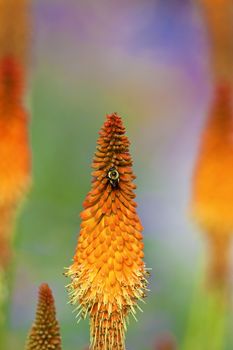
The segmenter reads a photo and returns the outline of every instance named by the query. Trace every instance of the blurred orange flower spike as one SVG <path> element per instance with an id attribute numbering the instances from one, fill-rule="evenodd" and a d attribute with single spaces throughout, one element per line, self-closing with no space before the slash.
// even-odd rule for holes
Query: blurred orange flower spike
<path id="1" fill-rule="evenodd" d="M 206 233 L 210 246 L 211 251 L 210 270 L 210 276 L 214 282 L 221 283 L 228 280 L 230 237 L 233 232 L 233 124 L 232 101 L 232 92 L 229 84 L 226 84 L 217 86 L 215 98 L 212 105 L 209 118 L 202 137 L 200 150 L 194 174 L 193 185 L 192 213 L 195 220 Z"/>

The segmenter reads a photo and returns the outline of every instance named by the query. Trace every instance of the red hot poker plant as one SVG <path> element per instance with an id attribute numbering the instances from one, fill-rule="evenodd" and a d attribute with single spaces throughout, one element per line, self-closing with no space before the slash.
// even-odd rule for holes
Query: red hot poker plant
<path id="1" fill-rule="evenodd" d="M 30 153 L 28 137 L 28 119 L 27 114 L 23 105 L 24 87 L 24 78 L 25 74 L 24 69 L 14 57 L 10 56 L 6 56 L 0 60 L 0 253 L 0 266 L 6 266 L 9 261 L 10 255 L 11 227 L 14 220 L 15 211 L 25 194 L 30 182 Z"/>
<path id="2" fill-rule="evenodd" d="M 28 137 L 28 117 L 23 105 L 24 83 L 24 74 L 22 66 L 18 64 L 16 60 L 12 57 L 6 57 L 0 61 L 0 205 L 16 203 L 22 198 L 22 195 L 28 187 L 30 176 L 30 155 Z"/>
<path id="3" fill-rule="evenodd" d="M 1 254 L 0 265 L 6 264 L 9 259 L 3 257 L 8 257 L 11 226 L 16 208 L 23 197 L 30 183 L 30 154 L 28 138 L 28 118 L 23 104 L 24 84 L 24 71 L 22 66 L 13 57 L 9 56 L 3 58 L 0 62 L 0 248 Z"/>
<path id="4" fill-rule="evenodd" d="M 209 279 L 212 284 L 218 286 L 227 286 L 229 281 L 230 263 L 230 247 L 233 230 L 233 131 L 232 91 L 229 84 L 220 85 L 216 87 L 215 97 L 213 101 L 208 120 L 202 136 L 201 144 L 195 169 L 193 181 L 192 212 L 194 218 L 206 234 L 211 254 L 209 269 Z"/>
<path id="5" fill-rule="evenodd" d="M 129 314 L 135 315 L 138 300 L 144 299 L 147 282 L 146 278 L 147 274 L 143 258 L 142 226 L 136 211 L 136 207 L 134 190 L 136 186 L 132 182 L 135 178 L 132 169 L 132 161 L 129 152 L 129 141 L 125 134 L 125 129 L 122 123 L 121 117 L 115 113 L 108 116 L 100 132 L 100 136 L 97 142 L 97 148 L 92 165 L 94 169 L 92 187 L 83 204 L 84 209 L 80 216 L 82 220 L 80 233 L 73 263 L 69 268 L 67 274 L 72 280 L 69 286 L 72 304 L 78 304 L 83 317 L 90 316 L 91 349 L 98 350 L 120 350 L 124 349 L 126 322 Z"/>
<path id="6" fill-rule="evenodd" d="M 27 341 L 26 345 L 25 350 L 62 350 L 61 343 L 60 330 L 58 322 L 56 319 L 56 313 L 54 299 L 51 290 L 48 285 L 44 283 L 40 286 L 39 293 L 39 297 L 36 314 L 36 318 L 30 331 Z"/>

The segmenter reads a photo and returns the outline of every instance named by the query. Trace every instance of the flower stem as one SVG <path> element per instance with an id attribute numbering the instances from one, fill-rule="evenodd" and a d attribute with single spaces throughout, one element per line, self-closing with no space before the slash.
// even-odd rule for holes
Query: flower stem
<path id="1" fill-rule="evenodd" d="M 228 309 L 228 300 L 226 297 L 226 291 L 220 290 L 212 290 L 204 288 L 202 283 L 200 283 L 203 279 L 198 278 L 199 282 L 195 290 L 187 327 L 186 335 L 181 350 L 204 350 L 208 349 L 215 350 L 224 350 L 226 343 L 226 334 L 229 315 Z"/>
<path id="2" fill-rule="evenodd" d="M 9 282 L 7 279 L 7 273 L 4 269 L 0 269 L 0 349 L 6 349 L 7 333 L 8 314 L 9 302 L 8 304 L 10 292 L 9 291 Z"/>

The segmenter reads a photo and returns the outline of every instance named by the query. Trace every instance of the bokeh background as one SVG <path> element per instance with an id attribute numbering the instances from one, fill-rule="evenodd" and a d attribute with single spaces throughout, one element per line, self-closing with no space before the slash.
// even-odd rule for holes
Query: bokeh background
<path id="1" fill-rule="evenodd" d="M 147 265 L 152 268 L 149 293 L 142 314 L 138 314 L 138 322 L 131 320 L 127 336 L 127 350 L 153 350 L 156 340 L 164 334 L 173 334 L 179 345 L 185 337 L 191 304 L 200 269 L 204 244 L 198 229 L 191 221 L 189 213 L 192 173 L 198 149 L 201 131 L 205 121 L 212 92 L 209 69 L 209 52 L 206 28 L 198 3 L 187 0 L 99 0 L 33 0 L 32 5 L 32 53 L 30 59 L 30 82 L 26 102 L 31 112 L 30 133 L 33 158 L 33 185 L 15 227 L 15 274 L 9 336 L 11 349 L 21 349 L 34 316 L 38 286 L 43 282 L 49 283 L 54 293 L 63 341 L 63 347 L 68 350 L 83 349 L 89 342 L 88 320 L 77 324 L 64 287 L 69 281 L 63 276 L 64 268 L 69 266 L 74 253 L 80 221 L 79 215 L 85 195 L 90 189 L 92 157 L 95 149 L 98 132 L 104 121 L 106 113 L 117 112 L 122 116 L 130 142 L 136 176 L 138 211 L 144 226 L 145 258 Z M 226 349 L 233 349 L 233 343 L 229 335 Z"/>

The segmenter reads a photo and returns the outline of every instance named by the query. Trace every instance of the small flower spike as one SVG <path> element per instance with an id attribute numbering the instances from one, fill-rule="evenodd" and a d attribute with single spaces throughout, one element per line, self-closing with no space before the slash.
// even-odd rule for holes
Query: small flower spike
<path id="1" fill-rule="evenodd" d="M 41 284 L 39 291 L 39 297 L 36 314 L 36 318 L 33 325 L 28 337 L 26 346 L 25 350 L 62 350 L 61 341 L 59 325 L 56 319 L 56 313 L 53 295 L 51 290 L 47 284 Z"/>
<path id="2" fill-rule="evenodd" d="M 125 134 L 125 129 L 122 123 L 121 117 L 114 113 L 108 116 L 101 130 L 92 166 L 94 170 L 93 175 L 92 187 L 83 204 L 84 209 L 80 216 L 82 220 L 80 233 L 73 263 L 68 270 L 67 275 L 72 279 L 69 287 L 71 302 L 78 305 L 79 313 L 84 318 L 89 314 L 90 320 L 91 350 L 125 350 L 125 332 L 129 314 L 135 315 L 138 306 L 137 302 L 145 297 L 147 286 L 146 276 L 148 273 L 143 260 L 144 255 L 143 250 L 142 233 L 143 229 L 136 211 L 136 207 L 134 190 L 136 186 L 132 183 L 135 177 L 132 171 L 132 161 L 129 152 L 129 141 Z"/>

